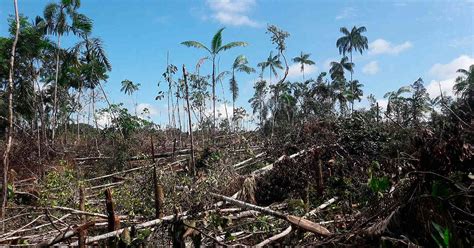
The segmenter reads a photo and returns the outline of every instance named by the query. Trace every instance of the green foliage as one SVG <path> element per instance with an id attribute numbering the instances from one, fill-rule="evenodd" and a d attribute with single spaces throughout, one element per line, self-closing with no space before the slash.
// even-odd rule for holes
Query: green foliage
<path id="1" fill-rule="evenodd" d="M 230 219 L 222 217 L 220 214 L 214 213 L 209 214 L 208 223 L 211 227 L 220 231 L 224 230 L 227 227 L 232 223 Z"/>
<path id="2" fill-rule="evenodd" d="M 437 180 L 433 180 L 431 186 L 431 195 L 435 197 L 448 197 L 451 193 L 449 189 L 449 185 L 448 185 L 442 181 Z"/>
<path id="3" fill-rule="evenodd" d="M 40 204 L 44 206 L 68 206 L 75 207 L 71 205 L 74 201 L 73 199 L 78 187 L 77 187 L 79 182 L 77 180 L 73 169 L 68 168 L 64 161 L 61 169 L 63 170 L 59 171 L 53 170 L 47 173 L 43 181 L 42 188 L 40 195 Z"/>
<path id="4" fill-rule="evenodd" d="M 381 192 L 383 192 L 389 189 L 390 185 L 388 178 L 384 176 L 385 177 L 373 177 L 369 178 L 368 182 L 368 186 L 370 187 L 372 191 L 376 193 Z"/>
<path id="5" fill-rule="evenodd" d="M 434 222 L 431 222 L 436 232 L 431 234 L 431 235 L 433 239 L 440 248 L 448 248 L 452 239 L 452 234 L 448 227 L 444 228 L 442 227 L 438 224 Z"/>
<path id="6" fill-rule="evenodd" d="M 136 179 L 144 182 L 141 187 L 136 187 L 136 185 L 128 183 L 125 184 L 121 187 L 116 189 L 114 193 L 116 198 L 121 200 L 117 202 L 117 209 L 126 213 L 131 216 L 153 216 L 155 212 L 154 208 L 153 199 L 152 181 L 152 177 L 151 172 L 148 176 L 148 174 L 143 178 L 136 178 Z"/>
<path id="7" fill-rule="evenodd" d="M 305 211 L 305 204 L 303 200 L 301 199 L 290 199 L 288 202 L 288 206 L 291 213 L 295 215 L 303 215 Z"/>
<path id="8" fill-rule="evenodd" d="M 389 179 L 385 176 L 378 177 L 374 175 L 374 171 L 378 170 L 380 169 L 380 165 L 377 161 L 373 161 L 371 165 L 371 168 L 369 168 L 369 177 L 367 185 L 368 185 L 371 190 L 375 193 L 381 193 L 386 191 L 390 188 L 390 184 Z"/>
<path id="9" fill-rule="evenodd" d="M 127 109 L 122 107 L 124 105 L 121 103 L 119 104 L 113 104 L 108 108 L 106 108 L 99 110 L 99 114 L 103 115 L 110 116 L 112 120 L 112 127 L 121 130 L 125 138 L 128 138 L 135 131 L 142 128 L 151 128 L 155 126 L 151 122 L 130 114 Z"/>
<path id="10" fill-rule="evenodd" d="M 272 221 L 270 220 L 270 216 L 262 215 L 258 216 L 257 215 L 256 222 L 251 225 L 251 231 L 254 232 L 262 231 L 263 232 L 272 232 L 274 225 Z"/>

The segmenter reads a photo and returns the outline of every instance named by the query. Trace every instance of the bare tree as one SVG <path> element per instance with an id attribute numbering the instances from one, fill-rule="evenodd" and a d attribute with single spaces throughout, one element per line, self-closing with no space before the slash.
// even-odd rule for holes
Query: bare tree
<path id="1" fill-rule="evenodd" d="M 9 86 L 8 107 L 9 116 L 8 120 L 9 124 L 8 129 L 7 144 L 3 159 L 3 181 L 1 202 L 0 219 L 4 219 L 7 200 L 8 182 L 8 173 L 9 169 L 10 155 L 13 139 L 13 82 L 14 64 L 16 47 L 18 40 L 20 25 L 17 0 L 13 0 L 14 4 L 16 23 L 16 29 L 14 41 L 12 47 L 10 61 L 9 77 L 8 82 Z"/>
<path id="2" fill-rule="evenodd" d="M 194 157 L 194 150 L 193 139 L 192 124 L 191 113 L 191 109 L 189 101 L 189 92 L 187 80 L 187 74 L 184 64 L 183 67 L 183 75 L 185 91 L 185 95 L 187 106 L 188 121 L 189 127 L 190 138 L 191 158 L 191 171 L 194 177 L 196 174 L 195 164 Z"/>

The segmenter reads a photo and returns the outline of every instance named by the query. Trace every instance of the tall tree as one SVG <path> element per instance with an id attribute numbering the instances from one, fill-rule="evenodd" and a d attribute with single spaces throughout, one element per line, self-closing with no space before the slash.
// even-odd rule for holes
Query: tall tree
<path id="1" fill-rule="evenodd" d="M 332 80 L 332 84 L 333 94 L 334 99 L 338 101 L 341 112 L 341 114 L 345 114 L 347 106 L 346 105 L 347 100 L 346 95 L 346 79 L 344 74 L 347 69 L 350 73 L 353 69 L 354 64 L 348 60 L 348 59 L 345 55 L 339 62 L 335 61 L 330 63 L 330 70 L 329 72 Z"/>
<path id="2" fill-rule="evenodd" d="M 133 95 L 134 92 L 139 90 L 140 85 L 139 83 L 135 84 L 131 81 L 126 79 L 121 82 L 122 86 L 121 91 L 130 96 Z M 137 115 L 137 105 L 135 101 L 134 105 L 135 109 L 135 115 Z"/>
<path id="3" fill-rule="evenodd" d="M 238 55 L 235 59 L 232 66 L 232 76 L 229 82 L 230 86 L 230 90 L 232 94 L 233 107 L 232 112 L 233 119 L 234 119 L 235 113 L 235 104 L 237 97 L 238 99 L 239 90 L 237 81 L 235 76 L 236 72 L 243 72 L 248 74 L 256 72 L 255 71 L 255 69 L 249 66 L 247 58 L 243 55 Z"/>
<path id="4" fill-rule="evenodd" d="M 268 112 L 268 108 L 266 104 L 266 97 L 268 89 L 266 83 L 266 81 L 262 80 L 260 80 L 255 83 L 254 87 L 255 91 L 253 96 L 249 101 L 253 110 L 253 114 L 259 113 L 259 123 L 261 127 L 263 127 L 265 119 L 266 119 Z"/>
<path id="5" fill-rule="evenodd" d="M 273 74 L 275 78 L 278 77 L 278 73 L 276 69 L 283 69 L 282 63 L 279 58 L 279 55 L 273 55 L 273 52 L 270 52 L 269 56 L 266 61 L 261 62 L 256 65 L 261 68 L 261 73 L 263 78 L 263 74 L 266 68 L 269 68 L 269 76 L 270 84 L 272 80 L 272 76 Z"/>
<path id="6" fill-rule="evenodd" d="M 357 80 L 353 80 L 348 83 L 350 91 L 346 93 L 346 97 L 351 104 L 353 110 L 354 101 L 357 100 L 360 102 L 363 95 L 363 89 L 362 91 L 363 84 L 362 84 Z"/>
<path id="7" fill-rule="evenodd" d="M 81 78 L 75 87 L 79 89 L 78 96 L 78 101 L 83 89 L 90 89 L 92 92 L 92 105 L 94 120 L 96 124 L 98 128 L 95 112 L 95 92 L 96 86 L 100 88 L 110 108 L 111 105 L 100 82 L 108 78 L 107 74 L 112 68 L 111 64 L 107 56 L 101 40 L 98 38 L 91 38 L 86 35 L 84 35 L 82 40 L 75 45 L 71 49 L 72 58 L 77 58 L 80 68 Z M 113 114 L 111 118 L 114 118 Z"/>
<path id="8" fill-rule="evenodd" d="M 293 57 L 293 62 L 298 63 L 300 64 L 300 68 L 303 75 L 303 82 L 305 78 L 304 70 L 305 68 L 305 65 L 314 65 L 315 63 L 315 62 L 309 59 L 309 58 L 311 54 L 306 54 L 302 52 L 299 54 L 301 55 L 294 58 Z"/>
<path id="9" fill-rule="evenodd" d="M 397 119 L 393 120 L 400 126 L 404 123 L 403 120 L 408 120 L 409 116 L 409 99 L 405 95 L 411 91 L 411 88 L 408 86 L 404 86 L 395 91 L 387 92 L 383 97 L 388 99 L 388 101 L 385 114 L 389 119 L 391 114 Z"/>
<path id="10" fill-rule="evenodd" d="M 230 49 L 236 47 L 243 46 L 247 46 L 247 42 L 232 42 L 222 45 L 222 33 L 225 28 L 220 28 L 213 37 L 211 43 L 211 47 L 209 48 L 201 43 L 197 41 L 185 41 L 180 44 L 184 45 L 188 47 L 193 47 L 206 50 L 209 54 L 211 58 L 212 62 L 212 83 L 213 117 L 213 135 L 215 135 L 216 121 L 216 96 L 215 92 L 216 84 L 216 58 L 219 53 Z"/>
<path id="11" fill-rule="evenodd" d="M 411 99 L 410 97 L 411 105 L 411 118 L 414 125 L 418 125 L 421 118 L 422 119 L 423 117 L 425 112 L 429 110 L 430 108 L 430 99 L 426 89 L 423 84 L 423 80 L 420 78 L 414 82 L 411 86 L 411 88 L 413 92 Z"/>
<path id="12" fill-rule="evenodd" d="M 353 71 L 354 63 L 348 61 L 348 59 L 345 55 L 339 62 L 335 61 L 331 62 L 330 65 L 330 70 L 329 72 L 332 80 L 335 80 L 344 78 L 344 74 L 346 70 L 352 73 Z"/>
<path id="13" fill-rule="evenodd" d="M 348 53 L 350 54 L 350 62 L 353 63 L 353 51 L 360 52 L 361 55 L 364 50 L 368 49 L 368 41 L 367 37 L 362 34 L 368 30 L 364 26 L 360 27 L 354 26 L 351 31 L 344 27 L 340 28 L 340 32 L 344 35 L 336 41 L 336 45 L 339 49 L 340 54 L 344 56 Z M 351 75 L 350 80 L 351 82 L 353 79 L 353 71 L 351 71 Z M 351 88 L 351 94 L 354 95 L 354 90 L 355 89 Z M 353 110 L 353 103 L 352 108 Z"/>
<path id="14" fill-rule="evenodd" d="M 461 96 L 461 99 L 462 98 L 471 102 L 471 105 L 474 101 L 474 64 L 470 66 L 468 70 L 464 69 L 460 69 L 456 71 L 461 74 L 461 75 L 456 78 L 454 87 L 453 87 L 455 94 Z"/>
<path id="15" fill-rule="evenodd" d="M 128 80 L 124 80 L 120 83 L 122 84 L 121 92 L 123 92 L 128 95 L 131 96 L 135 91 L 139 90 L 139 88 L 140 84 L 134 84 L 132 81 Z"/>
<path id="16" fill-rule="evenodd" d="M 77 12 L 77 10 L 81 4 L 80 0 L 62 0 L 58 3 L 51 3 L 46 6 L 44 12 L 44 21 L 45 32 L 48 34 L 56 35 L 57 39 L 56 66 L 54 86 L 54 102 L 53 109 L 52 132 L 52 139 L 54 140 L 57 123 L 57 99 L 60 58 L 61 38 L 65 34 L 67 34 L 72 31 L 76 35 L 83 35 L 89 33 L 92 28 L 92 21 L 84 15 Z"/>
<path id="17" fill-rule="evenodd" d="M 191 162 L 190 160 L 191 166 L 191 171 L 193 176 L 196 176 L 196 170 L 194 156 L 194 147 L 193 134 L 192 125 L 191 112 L 191 108 L 189 100 L 189 91 L 187 79 L 187 73 L 184 64 L 182 68 L 183 72 L 183 77 L 186 103 L 187 105 L 187 110 L 188 120 L 190 139 L 190 145 L 191 151 L 190 149 L 191 155 Z"/>
<path id="18" fill-rule="evenodd" d="M 17 0 L 14 0 L 15 18 L 15 28 L 16 28 L 14 41 L 12 47 L 10 61 L 8 84 L 9 91 L 8 96 L 8 114 L 9 112 L 8 121 L 8 132 L 6 149 L 4 153 L 3 160 L 3 179 L 2 184 L 0 217 L 0 218 L 4 220 L 7 201 L 8 189 L 8 175 L 10 159 L 10 154 L 12 146 L 13 140 L 13 80 L 15 57 L 16 45 L 17 45 L 20 28 L 20 22 L 18 8 Z"/>

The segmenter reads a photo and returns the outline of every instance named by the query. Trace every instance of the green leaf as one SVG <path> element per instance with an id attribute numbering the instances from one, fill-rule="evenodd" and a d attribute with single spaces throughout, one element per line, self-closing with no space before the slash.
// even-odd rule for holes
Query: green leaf
<path id="1" fill-rule="evenodd" d="M 211 44 L 211 53 L 216 54 L 218 53 L 220 48 L 221 48 L 222 42 L 222 33 L 225 28 L 220 28 L 213 37 Z"/>
<path id="2" fill-rule="evenodd" d="M 212 53 L 206 46 L 199 42 L 195 41 L 185 41 L 180 44 L 187 46 L 188 47 L 193 47 L 207 50 L 210 53 Z"/>

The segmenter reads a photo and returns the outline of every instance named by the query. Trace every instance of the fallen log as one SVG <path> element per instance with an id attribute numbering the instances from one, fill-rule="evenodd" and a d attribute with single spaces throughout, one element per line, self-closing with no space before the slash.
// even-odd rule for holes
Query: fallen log
<path id="1" fill-rule="evenodd" d="M 313 215 L 327 207 L 332 204 L 338 200 L 338 196 L 334 197 L 328 200 L 313 210 L 309 211 L 307 215 Z"/>
<path id="2" fill-rule="evenodd" d="M 278 158 L 275 162 L 252 172 L 251 175 L 254 176 L 260 176 L 264 174 L 270 170 L 272 170 L 275 164 L 283 160 L 286 156 L 287 155 L 282 155 L 282 156 Z M 289 156 L 290 159 L 300 156 L 307 152 L 309 150 L 302 150 L 298 152 Z"/>
<path id="3" fill-rule="evenodd" d="M 105 175 L 97 177 L 84 180 L 84 182 L 91 182 L 91 181 L 103 179 L 115 176 L 126 173 L 132 172 L 134 171 L 148 168 L 153 167 L 153 164 L 149 164 L 151 165 L 140 166 L 142 167 L 137 167 L 126 170 L 121 171 Z M 182 159 L 180 160 L 179 160 L 166 164 L 165 167 L 167 166 L 174 165 L 178 163 L 186 161 L 188 159 Z"/>
<path id="4" fill-rule="evenodd" d="M 292 230 L 292 226 L 290 225 L 283 231 L 269 238 L 268 238 L 254 246 L 257 247 L 262 247 L 274 241 L 284 237 L 289 234 Z"/>
<path id="5" fill-rule="evenodd" d="M 267 153 L 263 152 L 261 153 L 260 153 L 255 156 L 245 160 L 233 165 L 233 166 L 236 170 L 240 169 L 244 167 L 243 165 L 247 164 L 249 162 L 262 156 L 266 154 Z"/>
<path id="6" fill-rule="evenodd" d="M 77 235 L 77 234 L 83 230 L 85 230 L 95 225 L 95 221 L 90 221 L 71 230 L 63 233 L 48 241 L 43 242 L 39 244 L 38 243 L 38 247 L 48 247 L 59 243 L 69 239 L 70 238 Z"/>
<path id="7" fill-rule="evenodd" d="M 295 225 L 304 230 L 324 236 L 328 236 L 332 234 L 327 229 L 320 225 L 304 218 L 275 211 L 268 208 L 258 206 L 254 205 L 241 201 L 222 195 L 210 192 L 211 195 L 224 201 L 227 201 L 243 208 L 257 211 L 285 220 Z"/>
<path id="8" fill-rule="evenodd" d="M 269 238 L 268 238 L 261 242 L 256 245 L 256 247 L 262 247 L 269 244 L 270 243 L 284 237 L 289 234 L 292 230 L 292 226 L 290 224 L 290 226 L 280 233 L 277 234 Z M 334 197 L 329 200 L 325 202 L 313 210 L 304 215 L 304 217 L 306 217 L 310 215 L 313 215 L 318 212 L 335 202 L 338 198 L 339 197 Z M 334 222 L 335 221 L 326 221 L 322 222 L 317 223 L 319 224 L 326 224 Z"/>
<path id="9" fill-rule="evenodd" d="M 110 232 L 100 235 L 92 237 L 87 237 L 85 243 L 88 244 L 106 239 L 119 236 L 125 229 L 127 229 L 131 232 L 131 227 L 127 227 Z M 158 225 L 166 221 L 171 221 L 174 217 L 175 219 L 175 215 L 170 215 L 162 218 L 153 220 L 139 224 L 135 226 L 135 229 L 138 230 L 153 226 Z M 70 245 L 73 246 L 77 246 L 78 244 L 79 243 L 75 242 Z M 184 212 L 184 213 L 179 216 L 185 216 L 188 212 Z"/>
<path id="10" fill-rule="evenodd" d="M 130 157 L 127 161 L 131 161 L 146 160 L 152 158 L 160 158 L 171 157 L 173 154 L 173 152 L 162 152 L 164 153 L 160 153 L 152 155 L 139 155 Z M 82 162 L 94 160 L 104 160 L 111 159 L 114 157 L 108 156 L 95 156 L 97 157 L 92 157 L 74 158 L 74 161 L 78 162 Z M 186 149 L 182 150 L 174 151 L 174 155 L 185 155 L 189 154 L 190 150 L 191 149 Z"/>

